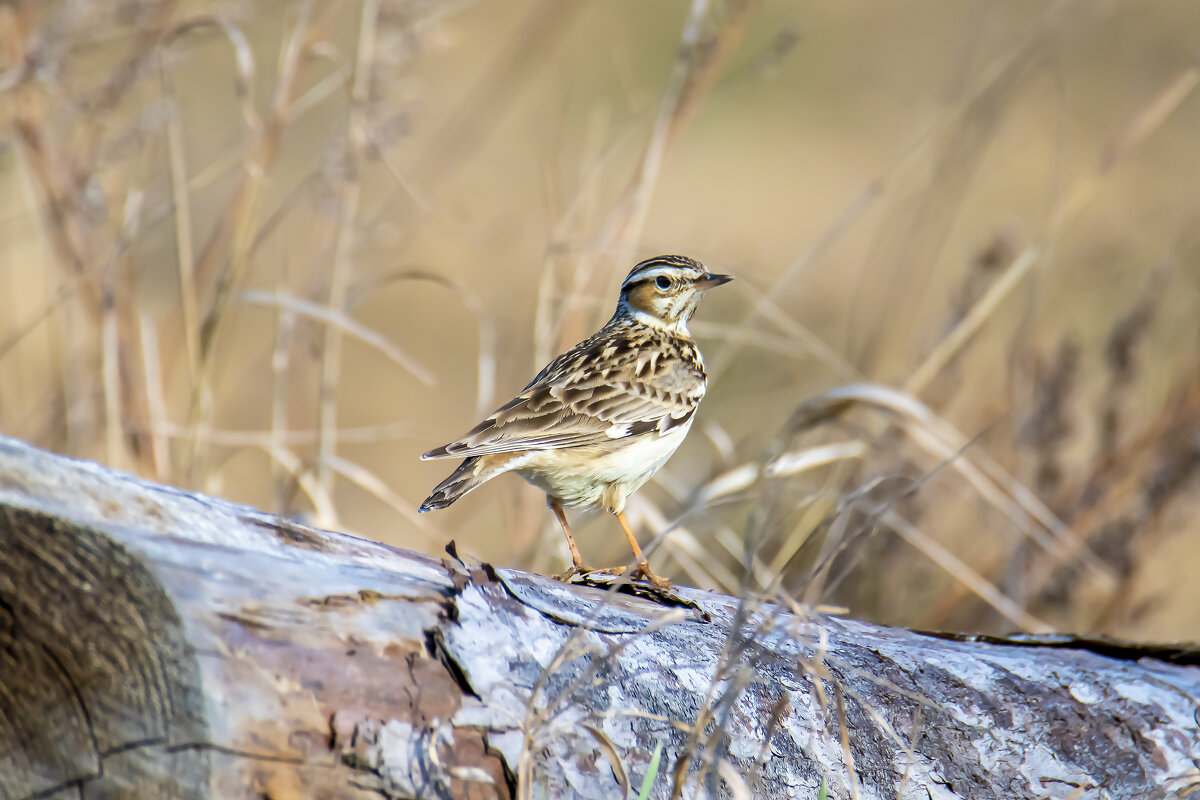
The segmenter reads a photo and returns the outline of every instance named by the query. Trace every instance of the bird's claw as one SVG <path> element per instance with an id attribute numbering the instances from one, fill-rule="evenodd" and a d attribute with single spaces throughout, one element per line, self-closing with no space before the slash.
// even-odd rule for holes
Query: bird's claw
<path id="1" fill-rule="evenodd" d="M 626 569 L 624 566 L 604 569 L 594 568 L 581 563 L 575 564 L 567 570 L 554 576 L 555 580 L 562 582 L 571 582 L 573 578 L 578 577 L 585 578 L 589 575 L 595 574 L 612 575 L 620 575 L 624 573 Z"/>
<path id="2" fill-rule="evenodd" d="M 621 576 L 627 573 L 629 580 L 634 582 L 641 581 L 651 584 L 663 590 L 669 590 L 673 587 L 669 581 L 655 574 L 646 562 L 642 562 L 630 572 L 626 566 L 620 566 L 602 569 L 593 568 L 584 564 L 576 564 L 564 572 L 553 576 L 556 580 L 567 583 L 577 577 L 585 579 L 590 575 L 602 575 Z"/>
<path id="3" fill-rule="evenodd" d="M 646 561 L 642 561 L 630 574 L 631 580 L 637 580 L 642 579 L 664 590 L 669 590 L 673 587 L 670 581 L 655 574 Z"/>

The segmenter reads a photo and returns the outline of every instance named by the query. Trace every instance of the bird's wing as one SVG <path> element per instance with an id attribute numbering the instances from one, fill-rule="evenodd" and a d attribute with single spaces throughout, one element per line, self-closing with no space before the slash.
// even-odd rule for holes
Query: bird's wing
<path id="1" fill-rule="evenodd" d="M 688 422 L 704 394 L 703 367 L 683 353 L 653 349 L 621 348 L 620 342 L 587 340 L 552 362 L 514 399 L 500 408 L 460 439 L 424 454 L 421 458 L 466 457 L 514 451 L 559 449 L 595 445 L 619 446 L 621 440 L 657 430 L 661 434 Z"/>

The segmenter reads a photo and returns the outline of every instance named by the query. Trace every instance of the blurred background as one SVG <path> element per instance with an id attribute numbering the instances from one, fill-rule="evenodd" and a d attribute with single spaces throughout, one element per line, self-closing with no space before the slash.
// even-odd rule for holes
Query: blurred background
<path id="1" fill-rule="evenodd" d="M 522 387 L 545 362 L 608 319 L 622 278 L 637 260 L 664 252 L 691 255 L 738 280 L 707 299 L 692 328 L 709 362 L 710 390 L 688 441 L 629 509 L 657 569 L 683 584 L 736 593 L 764 587 L 884 623 L 991 632 L 1063 630 L 1149 640 L 1200 639 L 1200 193 L 1200 5 L 1190 2 L 661 2 L 350 0 L 20 0 L 0 4 L 0 431 L 49 449 L 429 554 L 455 539 L 461 552 L 508 566 L 558 573 L 570 560 L 541 494 L 513 475 L 494 480 L 447 511 L 417 516 L 415 509 L 455 462 L 419 462 L 419 453 L 457 437 Z M 623 563 L 629 556 L 615 520 L 575 511 L 579 545 L 594 565 Z"/>

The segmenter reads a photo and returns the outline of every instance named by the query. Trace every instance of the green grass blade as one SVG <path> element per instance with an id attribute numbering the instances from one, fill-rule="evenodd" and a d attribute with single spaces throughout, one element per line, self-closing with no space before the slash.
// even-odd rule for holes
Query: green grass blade
<path id="1" fill-rule="evenodd" d="M 648 800 L 650 792 L 656 778 L 659 767 L 663 745 L 660 740 L 656 745 L 646 773 L 643 779 L 639 792 L 637 800 Z"/>

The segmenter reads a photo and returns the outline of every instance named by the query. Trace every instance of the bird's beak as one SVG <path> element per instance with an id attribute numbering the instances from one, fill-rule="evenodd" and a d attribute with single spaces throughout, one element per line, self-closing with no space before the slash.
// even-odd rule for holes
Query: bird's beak
<path id="1" fill-rule="evenodd" d="M 715 274 L 710 274 L 705 277 L 695 281 L 693 287 L 698 290 L 705 291 L 725 284 L 733 280 L 733 276 L 729 275 Z"/>

